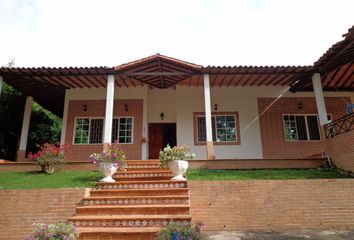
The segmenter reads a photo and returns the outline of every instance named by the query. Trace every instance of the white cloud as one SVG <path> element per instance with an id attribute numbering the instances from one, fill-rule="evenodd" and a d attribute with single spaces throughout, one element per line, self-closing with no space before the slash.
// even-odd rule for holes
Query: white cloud
<path id="1" fill-rule="evenodd" d="M 354 2 L 350 0 L 327 1 L 323 0 L 312 1 L 306 0 L 290 1 L 286 0 L 251 0 L 218 0 L 213 1 L 191 0 L 168 1 L 164 0 L 140 1 L 135 0 L 125 1 L 104 0 L 100 1 L 76 0 L 1 0 L 0 5 L 3 13 L 0 17 L 0 26 L 2 30 L 0 37 L 0 64 L 4 64 L 15 56 L 17 66 L 88 66 L 103 65 L 112 66 L 158 53 L 205 65 L 299 65 L 312 64 L 332 44 L 340 40 L 343 33 L 354 24 Z"/>

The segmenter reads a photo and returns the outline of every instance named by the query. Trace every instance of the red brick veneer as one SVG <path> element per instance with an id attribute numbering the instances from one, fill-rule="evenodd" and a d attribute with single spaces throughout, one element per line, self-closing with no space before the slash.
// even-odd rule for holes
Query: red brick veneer
<path id="1" fill-rule="evenodd" d="M 73 137 L 76 117 L 100 117 L 104 118 L 105 114 L 105 100 L 71 100 L 69 103 L 66 138 L 65 137 L 65 142 L 68 146 L 67 153 L 67 159 L 70 161 L 81 161 L 88 160 L 90 154 L 94 152 L 101 152 L 103 149 L 103 144 L 96 144 L 74 145 L 73 142 Z M 134 117 L 134 131 L 133 135 L 134 140 L 133 144 L 120 144 L 120 147 L 125 151 L 127 159 L 141 159 L 141 153 L 142 149 L 141 144 L 142 135 L 143 107 L 143 100 L 139 99 L 129 100 L 115 100 L 114 103 L 113 117 L 130 116 Z M 128 111 L 125 111 L 125 104 L 128 104 Z M 84 111 L 83 105 L 87 105 L 87 111 Z"/>
<path id="2" fill-rule="evenodd" d="M 351 132 L 344 133 L 334 137 L 326 140 L 325 143 L 326 148 L 325 150 L 326 154 L 330 156 L 332 160 L 338 168 L 349 171 L 354 172 L 354 131 L 349 131 Z"/>
<path id="3" fill-rule="evenodd" d="M 323 141 L 304 141 L 287 142 L 285 139 L 283 123 L 283 114 L 317 114 L 315 98 L 307 97 L 303 97 L 299 98 L 281 98 L 270 107 L 259 119 L 260 124 L 263 158 L 286 158 L 284 159 L 293 158 L 304 158 L 319 154 L 324 151 L 324 146 Z M 336 97 L 326 97 L 325 101 L 328 114 L 331 114 L 332 119 L 336 119 L 346 114 L 346 102 L 350 102 L 350 98 Z M 258 104 L 259 114 L 263 112 L 276 98 L 258 98 Z M 297 108 L 300 101 L 302 104 L 302 109 Z M 326 137 L 322 134 L 322 140 Z"/>

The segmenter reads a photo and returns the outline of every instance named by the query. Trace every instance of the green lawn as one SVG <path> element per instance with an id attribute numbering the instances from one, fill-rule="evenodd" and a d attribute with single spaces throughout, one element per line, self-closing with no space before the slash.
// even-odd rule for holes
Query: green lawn
<path id="1" fill-rule="evenodd" d="M 0 189 L 27 189 L 50 188 L 63 188 L 86 187 L 92 187 L 101 177 L 100 173 L 96 171 L 59 171 L 52 174 L 33 172 L 0 172 Z M 350 176 L 341 174 L 333 170 L 318 169 L 296 170 L 292 169 L 266 170 L 218 170 L 196 169 L 189 169 L 187 173 L 188 180 L 245 180 L 268 179 L 317 179 L 340 178 L 349 178 Z"/>
<path id="2" fill-rule="evenodd" d="M 350 178 L 350 176 L 346 174 L 341 174 L 335 170 L 323 169 L 274 169 L 244 170 L 219 170 L 197 169 L 188 169 L 187 176 L 188 180 L 244 180 L 267 179 L 322 179 L 345 178 Z"/>
<path id="3" fill-rule="evenodd" d="M 100 179 L 101 175 L 98 171 L 62 171 L 51 174 L 35 172 L 0 172 L 0 189 L 27 189 L 50 188 L 63 188 L 86 187 L 92 187 L 94 183 Z"/>

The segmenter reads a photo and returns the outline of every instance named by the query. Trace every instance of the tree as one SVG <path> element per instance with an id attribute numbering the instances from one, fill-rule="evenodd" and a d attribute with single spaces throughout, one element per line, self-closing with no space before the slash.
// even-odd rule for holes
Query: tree
<path id="1" fill-rule="evenodd" d="M 17 151 L 18 149 L 22 125 L 25 100 L 25 96 L 8 84 L 4 83 L 3 84 L 0 100 L 0 159 L 12 160 L 16 160 Z M 60 137 L 61 123 L 61 119 L 44 108 L 37 103 L 33 102 L 28 138 L 27 151 L 37 152 L 37 145 L 48 142 L 49 143 L 55 143 L 59 141 Z M 14 67 L 14 60 L 13 60 L 5 66 L 8 67 Z"/>

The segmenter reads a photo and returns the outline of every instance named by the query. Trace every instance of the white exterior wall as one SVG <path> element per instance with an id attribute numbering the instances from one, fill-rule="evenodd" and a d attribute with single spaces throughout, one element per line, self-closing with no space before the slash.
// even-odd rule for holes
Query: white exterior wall
<path id="1" fill-rule="evenodd" d="M 205 112 L 204 106 L 203 87 L 187 87 L 177 86 L 176 89 L 151 89 L 147 87 L 115 88 L 115 99 L 143 99 L 147 108 L 146 121 L 143 125 L 143 137 L 148 138 L 148 123 L 177 123 L 177 143 L 191 146 L 193 151 L 197 155 L 196 159 L 206 159 L 206 146 L 194 146 L 193 116 L 193 112 Z M 241 137 L 241 145 L 214 145 L 215 155 L 216 159 L 226 158 L 230 159 L 237 158 L 262 158 L 262 149 L 259 122 L 257 118 L 258 114 L 258 108 L 257 97 L 277 97 L 281 94 L 285 97 L 315 97 L 313 92 L 302 92 L 294 94 L 287 91 L 287 88 L 277 87 L 211 87 L 211 102 L 212 112 L 214 112 L 214 104 L 218 104 L 218 112 L 238 112 L 239 114 Z M 73 89 L 67 90 L 66 97 L 67 101 L 74 100 L 90 100 L 105 99 L 106 92 L 105 88 L 85 88 L 81 89 Z M 325 97 L 354 97 L 353 92 L 324 92 Z M 142 159 L 146 159 L 148 152 L 148 146 L 145 142 L 142 147 Z M 162 111 L 165 115 L 164 121 L 159 118 Z M 246 129 L 246 128 L 253 120 L 255 122 Z"/>
<path id="2" fill-rule="evenodd" d="M 148 123 L 176 123 L 177 119 L 176 114 L 176 90 L 174 89 L 149 89 L 148 94 Z M 161 121 L 160 115 L 163 111 L 164 115 L 164 119 L 162 120 Z"/>

